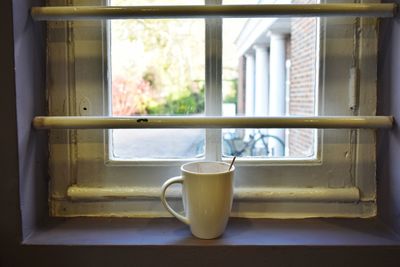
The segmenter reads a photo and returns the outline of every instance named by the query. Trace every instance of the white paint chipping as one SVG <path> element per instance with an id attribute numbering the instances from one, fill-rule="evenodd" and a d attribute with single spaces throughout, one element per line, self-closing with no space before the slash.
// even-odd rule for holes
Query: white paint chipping
<path id="1" fill-rule="evenodd" d="M 255 201 L 278 202 L 336 202 L 349 203 L 358 202 L 360 198 L 360 194 L 358 188 L 354 187 L 344 188 L 270 188 L 257 187 L 259 188 L 237 188 L 234 192 L 234 199 L 240 201 Z M 90 187 L 72 186 L 68 188 L 67 196 L 75 201 L 90 201 L 99 200 L 103 201 L 121 199 L 125 200 L 152 199 L 159 198 L 161 193 L 161 189 L 157 187 Z M 181 198 L 181 190 L 169 189 L 166 196 L 173 198 Z"/>

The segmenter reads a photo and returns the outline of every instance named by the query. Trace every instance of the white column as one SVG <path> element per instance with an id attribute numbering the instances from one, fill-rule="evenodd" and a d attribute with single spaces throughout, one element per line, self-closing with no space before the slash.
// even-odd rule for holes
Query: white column
<path id="1" fill-rule="evenodd" d="M 285 115 L 285 107 L 286 75 L 285 36 L 284 34 L 275 33 L 271 33 L 270 38 L 270 66 L 272 66 L 270 69 L 269 102 L 269 116 L 281 116 Z M 270 139 L 269 146 L 273 151 L 275 156 L 284 156 L 285 149 L 280 142 L 274 139 Z M 275 136 L 285 143 L 285 129 L 270 129 L 268 134 Z"/>
<path id="2" fill-rule="evenodd" d="M 269 76 L 269 72 L 268 68 L 269 58 L 266 44 L 254 45 L 255 53 L 255 92 L 254 96 L 255 102 L 255 108 L 254 115 L 259 116 L 264 116 L 268 115 L 268 98 Z"/>
<path id="3" fill-rule="evenodd" d="M 255 114 L 255 56 L 253 51 L 252 51 L 245 54 L 245 110 L 245 116 L 254 116 Z M 245 129 L 244 134 L 244 140 L 248 142 L 250 135 L 254 135 L 254 129 Z"/>
<path id="4" fill-rule="evenodd" d="M 245 63 L 245 115 L 248 116 L 254 116 L 254 108 L 255 108 L 254 104 L 255 98 L 254 100 L 255 80 L 255 68 L 254 64 L 255 64 L 254 54 L 250 53 L 248 53 L 244 55 L 246 60 Z"/>

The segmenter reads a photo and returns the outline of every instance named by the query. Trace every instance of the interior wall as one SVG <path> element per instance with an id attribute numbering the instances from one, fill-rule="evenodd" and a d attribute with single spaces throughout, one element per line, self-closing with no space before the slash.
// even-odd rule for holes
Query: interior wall
<path id="1" fill-rule="evenodd" d="M 30 15 L 30 7 L 35 6 L 39 6 L 43 4 L 43 0 L 29 0 L 25 1 L 13 0 L 13 7 L 14 41 L 15 78 L 15 84 L 17 111 L 18 146 L 19 164 L 19 176 L 20 180 L 19 189 L 21 194 L 20 203 L 22 218 L 22 234 L 24 238 L 43 221 L 47 214 L 47 152 L 46 154 L 47 135 L 47 131 L 38 131 L 32 128 L 32 120 L 34 116 L 46 114 L 45 109 L 45 51 L 46 51 L 44 39 L 45 23 L 41 22 L 34 22 Z"/>
<path id="2" fill-rule="evenodd" d="M 22 260 L 21 251 L 21 244 L 25 238 L 47 218 L 47 168 L 46 164 L 47 158 L 47 133 L 33 130 L 30 123 L 34 115 L 45 115 L 45 98 L 44 55 L 45 51 L 43 34 L 44 23 L 34 23 L 29 16 L 29 8 L 34 5 L 41 5 L 43 1 L 33 0 L 20 1 L 16 0 L 1 0 L 0 5 L 0 34 L 1 38 L 0 47 L 0 111 L 2 122 L 0 134 L 0 162 L 1 166 L 0 179 L 0 246 L 0 266 L 17 266 L 16 262 Z"/>
<path id="3" fill-rule="evenodd" d="M 23 197 L 21 201 L 21 208 L 25 211 L 23 232 L 26 237 L 47 214 L 46 183 L 46 133 L 32 130 L 30 123 L 33 116 L 44 114 L 44 69 L 43 24 L 35 24 L 29 17 L 29 5 L 37 5 L 42 1 L 28 0 L 23 1 L 13 0 L 1 0 L 0 5 L 0 31 L 1 37 L 0 48 L 0 113 L 2 117 L 2 124 L 0 134 L 0 145 L 3 153 L 0 153 L 1 170 L 0 203 L 1 216 L 0 223 L 0 266 L 17 266 L 13 264 L 6 264 L 26 256 L 26 260 L 42 258 L 51 266 L 62 257 L 72 260 L 84 259 L 90 265 L 90 259 L 108 252 L 110 260 L 115 255 L 117 260 L 121 254 L 132 255 L 132 263 L 137 255 L 141 255 L 146 251 L 150 257 L 160 252 L 161 248 L 155 250 L 144 246 L 133 255 L 130 247 L 120 248 L 88 248 L 84 250 L 80 247 L 39 247 L 19 246 L 22 239 L 19 194 L 20 190 Z M 380 217 L 390 226 L 400 229 L 400 163 L 400 134 L 397 126 L 391 131 L 380 131 L 378 146 L 378 200 Z M 400 20 L 384 20 L 381 26 L 380 58 L 379 67 L 379 115 L 392 115 L 400 119 L 400 48 Z M 257 248 L 249 247 L 239 251 L 238 246 L 233 256 L 248 255 L 242 258 L 243 262 L 249 258 L 256 259 L 256 255 L 271 255 Z M 382 255 L 374 247 L 362 251 L 367 255 L 373 255 L 378 259 L 384 259 L 394 253 L 386 249 Z M 177 260 L 181 259 L 181 254 L 176 252 L 183 247 L 173 246 L 164 251 L 164 257 L 171 257 Z M 326 263 L 326 255 L 330 254 L 332 259 L 340 262 L 341 258 L 336 257 L 340 248 L 334 249 L 327 247 L 320 262 Z M 308 252 L 303 250 L 298 251 L 297 258 L 311 260 L 316 253 L 314 248 L 309 248 Z M 269 253 L 274 253 L 278 263 L 283 255 L 293 254 L 271 247 Z M 223 263 L 227 257 L 226 248 L 216 249 L 215 253 Z M 347 253 L 349 259 L 354 259 L 355 252 L 348 248 L 342 248 L 343 253 Z M 181 253 L 188 258 L 192 255 L 199 255 L 197 248 L 192 248 L 189 254 Z M 127 263 L 120 260 L 121 265 Z"/>
<path id="4" fill-rule="evenodd" d="M 18 179 L 18 159 L 16 109 L 15 96 L 14 65 L 13 50 L 14 52 L 12 16 L 12 0 L 4 0 L 0 2 L 0 15 L 1 19 L 0 28 L 0 35 L 1 37 L 0 48 L 0 111 L 2 122 L 0 134 L 0 147 L 3 151 L 0 154 L 0 165 L 1 169 L 0 176 L 1 181 L 0 192 L 0 208 L 1 212 L 0 227 L 0 266 L 4 266 L 5 255 L 11 255 L 20 240 L 20 229 L 19 224 L 20 218 L 18 192 L 19 188 Z"/>
<path id="5" fill-rule="evenodd" d="M 398 123 L 397 122 L 392 130 L 382 130 L 378 131 L 377 150 L 378 207 L 378 214 L 384 222 L 398 233 L 400 233 L 400 160 L 400 133 Z M 393 19 L 382 19 L 380 25 L 379 57 L 378 68 L 378 115 L 392 115 L 400 121 L 400 36 L 400 17 Z M 383 1 L 387 3 L 392 1 Z"/>
<path id="6" fill-rule="evenodd" d="M 1 84 L 5 90 L 1 90 L 2 114 L 7 114 L 5 122 L 7 126 L 0 134 L 8 152 L 3 162 L 6 168 L 3 172 L 5 176 L 8 169 L 12 178 L 4 180 L 4 194 L 0 194 L 3 198 L 9 195 L 17 185 L 22 195 L 20 207 L 23 211 L 23 236 L 28 235 L 47 215 L 47 153 L 46 149 L 47 139 L 47 133 L 33 130 L 30 123 L 34 115 L 45 115 L 45 60 L 44 23 L 32 21 L 29 15 L 29 7 L 43 4 L 43 0 L 35 0 L 19 1 L 3 0 L 1 4 L 2 20 L 1 27 L 3 39 L 1 44 L 2 66 Z M 396 125 L 392 131 L 380 130 L 378 136 L 377 157 L 378 195 L 379 215 L 387 224 L 396 229 L 400 229 L 400 195 L 396 191 L 400 184 L 400 164 L 396 163 L 400 156 L 400 131 Z M 395 104 L 400 102 L 400 74 L 400 51 L 396 48 L 400 47 L 400 19 L 382 19 L 380 26 L 380 38 L 378 76 L 378 115 L 393 115 L 400 118 L 400 105 Z M 15 206 L 12 213 L 18 216 L 18 197 L 14 195 L 7 201 Z M 18 186 L 18 176 L 14 175 L 19 175 L 21 181 Z M 12 168 L 18 167 L 17 174 Z M 12 142 L 17 138 L 17 143 Z M 18 102 L 10 101 L 14 99 Z"/>

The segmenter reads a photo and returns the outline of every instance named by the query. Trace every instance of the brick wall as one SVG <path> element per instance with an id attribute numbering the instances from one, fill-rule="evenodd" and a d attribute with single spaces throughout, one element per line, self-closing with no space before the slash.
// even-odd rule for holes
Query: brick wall
<path id="1" fill-rule="evenodd" d="M 313 18 L 293 18 L 291 23 L 290 58 L 291 62 L 290 71 L 289 108 L 289 115 L 297 115 L 310 116 L 314 115 L 314 108 L 316 65 L 316 61 L 317 49 L 316 45 L 317 35 L 317 19 Z M 289 154 L 292 157 L 298 157 L 311 156 L 314 150 L 313 147 L 314 140 L 313 135 L 314 130 L 304 129 L 290 129 L 288 134 Z M 317 3 L 314 1 L 294 0 L 293 3 Z"/>

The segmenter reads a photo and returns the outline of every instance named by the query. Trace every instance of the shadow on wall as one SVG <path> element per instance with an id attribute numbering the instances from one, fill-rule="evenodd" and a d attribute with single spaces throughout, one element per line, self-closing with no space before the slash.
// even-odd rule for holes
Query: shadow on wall
<path id="1" fill-rule="evenodd" d="M 393 129 L 388 131 L 378 131 L 377 137 L 377 158 L 378 214 L 382 220 L 398 233 L 400 233 L 400 218 L 398 215 L 400 212 L 400 197 L 397 191 L 400 186 L 400 164 L 397 162 L 400 157 L 400 133 L 396 120 Z M 377 115 L 393 115 L 395 118 L 400 119 L 400 90 L 400 50 L 397 48 L 400 47 L 400 18 L 395 19 L 381 19 L 380 26 L 380 32 L 378 56 L 378 106 Z"/>

